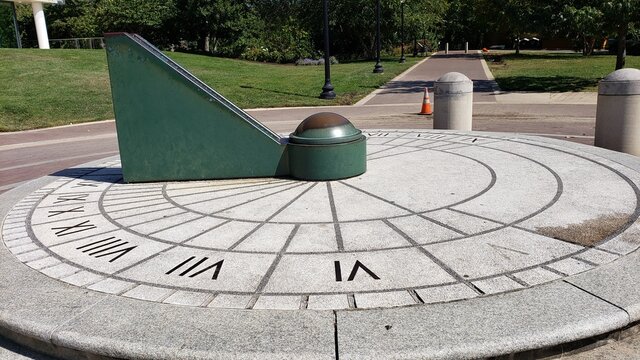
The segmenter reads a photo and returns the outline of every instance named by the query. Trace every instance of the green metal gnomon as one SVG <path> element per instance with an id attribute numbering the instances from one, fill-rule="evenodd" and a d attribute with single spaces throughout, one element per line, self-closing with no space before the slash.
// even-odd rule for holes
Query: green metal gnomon
<path id="1" fill-rule="evenodd" d="M 286 176 L 307 180 L 325 181 L 356 176 L 366 171 L 366 140 L 364 135 L 342 116 L 332 113 L 319 113 L 306 118 L 288 138 L 282 138 L 181 67 L 140 36 L 124 33 L 105 34 L 110 79 L 124 181 L 129 182 L 216 179 L 233 178 Z"/>

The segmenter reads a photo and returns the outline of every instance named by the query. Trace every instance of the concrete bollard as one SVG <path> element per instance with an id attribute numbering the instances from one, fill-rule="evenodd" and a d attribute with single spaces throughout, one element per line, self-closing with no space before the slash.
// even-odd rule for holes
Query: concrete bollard
<path id="1" fill-rule="evenodd" d="M 468 54 L 469 50 L 469 43 L 467 42 L 465 42 L 465 54 Z"/>
<path id="2" fill-rule="evenodd" d="M 595 139 L 595 145 L 601 147 L 634 155 L 640 157 L 640 70 L 630 68 L 618 70 L 610 74 L 599 83 L 598 92 Z"/>
<path id="3" fill-rule="evenodd" d="M 445 46 L 445 54 L 449 54 L 449 43 L 446 43 Z"/>
<path id="4" fill-rule="evenodd" d="M 434 89 L 434 129 L 446 129 L 468 131 L 472 130 L 473 89 L 473 84 L 471 80 L 463 74 L 455 72 L 451 72 L 442 76 L 435 82 Z"/>

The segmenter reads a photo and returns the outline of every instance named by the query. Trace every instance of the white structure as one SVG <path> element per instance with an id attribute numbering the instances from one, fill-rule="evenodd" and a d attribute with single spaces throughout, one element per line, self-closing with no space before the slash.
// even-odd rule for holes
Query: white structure
<path id="1" fill-rule="evenodd" d="M 49 43 L 43 6 L 44 3 L 59 4 L 63 3 L 65 0 L 6 0 L 11 2 L 20 3 L 31 3 L 33 11 L 37 35 L 39 47 L 41 49 L 49 49 Z"/>

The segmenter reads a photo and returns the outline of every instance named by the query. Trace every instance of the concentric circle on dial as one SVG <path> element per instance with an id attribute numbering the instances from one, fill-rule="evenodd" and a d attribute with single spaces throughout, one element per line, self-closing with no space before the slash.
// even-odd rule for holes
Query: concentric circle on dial
<path id="1" fill-rule="evenodd" d="M 327 182 L 307 182 L 281 178 L 133 184 L 123 184 L 117 160 L 96 168 L 77 168 L 18 203 L 3 224 L 3 240 L 18 259 L 41 272 L 77 286 L 152 301 L 214 307 L 292 309 L 325 309 L 387 307 L 456 300 L 525 288 L 591 269 L 636 249 L 639 173 L 604 156 L 529 139 L 444 132 L 387 130 L 364 132 L 368 137 L 368 172 L 352 179 Z"/>

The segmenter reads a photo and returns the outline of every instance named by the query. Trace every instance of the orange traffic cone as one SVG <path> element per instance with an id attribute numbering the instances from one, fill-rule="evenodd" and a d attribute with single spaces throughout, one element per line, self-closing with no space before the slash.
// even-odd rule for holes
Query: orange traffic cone
<path id="1" fill-rule="evenodd" d="M 430 100 L 428 88 L 425 87 L 424 97 L 423 99 L 422 106 L 421 110 L 419 114 L 422 115 L 432 115 L 433 113 L 432 106 Z"/>

